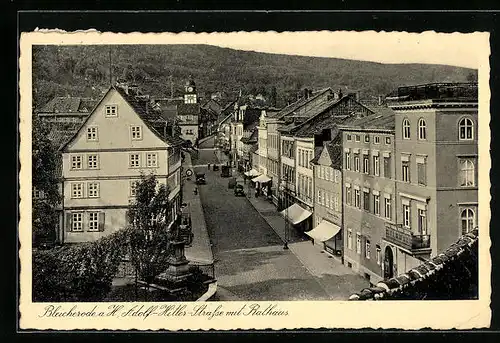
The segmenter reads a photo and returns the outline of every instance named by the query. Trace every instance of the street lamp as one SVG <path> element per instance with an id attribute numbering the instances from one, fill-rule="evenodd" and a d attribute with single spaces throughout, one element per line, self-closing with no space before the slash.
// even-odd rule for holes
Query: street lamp
<path id="1" fill-rule="evenodd" d="M 288 224 L 289 226 L 288 219 L 288 207 L 286 203 L 285 205 L 285 192 L 287 189 L 287 179 L 288 178 L 284 177 L 283 178 L 280 185 L 281 201 L 281 205 L 283 206 L 284 205 L 285 206 L 284 227 L 284 244 L 283 248 L 284 250 L 288 250 L 289 249 L 288 244 Z"/>

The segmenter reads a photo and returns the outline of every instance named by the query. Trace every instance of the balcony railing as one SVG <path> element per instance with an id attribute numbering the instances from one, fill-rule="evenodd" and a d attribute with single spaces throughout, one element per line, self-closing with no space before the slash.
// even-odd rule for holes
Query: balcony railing
<path id="1" fill-rule="evenodd" d="M 390 242 L 395 244 L 405 249 L 413 252 L 417 250 L 426 249 L 430 249 L 430 235 L 418 235 L 413 233 L 408 229 L 403 228 L 398 226 L 390 225 L 392 226 L 386 226 L 386 235 L 385 239 Z"/>

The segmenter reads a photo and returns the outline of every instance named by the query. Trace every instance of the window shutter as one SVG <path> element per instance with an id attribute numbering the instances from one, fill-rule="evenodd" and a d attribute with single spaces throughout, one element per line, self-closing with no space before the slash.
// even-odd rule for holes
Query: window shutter
<path id="1" fill-rule="evenodd" d="M 105 214 L 104 212 L 100 212 L 99 215 L 99 232 L 103 232 L 104 230 L 105 218 Z"/>
<path id="2" fill-rule="evenodd" d="M 69 232 L 72 230 L 72 214 L 70 213 L 66 213 L 66 221 L 65 225 L 66 227 L 66 231 Z"/>

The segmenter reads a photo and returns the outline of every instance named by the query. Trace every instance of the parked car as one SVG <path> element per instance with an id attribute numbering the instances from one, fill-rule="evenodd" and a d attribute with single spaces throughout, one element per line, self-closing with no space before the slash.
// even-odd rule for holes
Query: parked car
<path id="1" fill-rule="evenodd" d="M 236 184 L 234 188 L 234 195 L 237 196 L 244 196 L 245 194 L 243 185 L 239 184 Z"/>
<path id="2" fill-rule="evenodd" d="M 205 174 L 203 173 L 196 173 L 196 184 L 200 185 L 202 184 L 206 184 Z"/>
<path id="3" fill-rule="evenodd" d="M 221 169 L 221 177 L 230 177 L 231 175 L 231 168 L 228 166 L 222 166 Z"/>

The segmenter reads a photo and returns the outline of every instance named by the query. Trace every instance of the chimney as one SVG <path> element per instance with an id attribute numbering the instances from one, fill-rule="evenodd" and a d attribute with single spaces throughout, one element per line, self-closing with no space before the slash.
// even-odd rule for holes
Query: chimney
<path id="1" fill-rule="evenodd" d="M 306 87 L 304 90 L 304 98 L 307 99 L 309 98 L 310 93 L 308 89 Z"/>
<path id="2" fill-rule="evenodd" d="M 382 105 L 382 97 L 380 94 L 378 97 L 378 104 L 379 106 Z"/>

